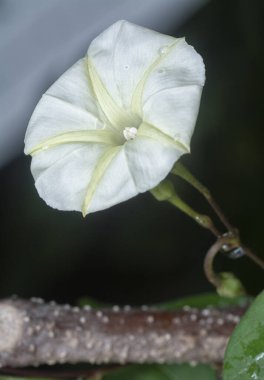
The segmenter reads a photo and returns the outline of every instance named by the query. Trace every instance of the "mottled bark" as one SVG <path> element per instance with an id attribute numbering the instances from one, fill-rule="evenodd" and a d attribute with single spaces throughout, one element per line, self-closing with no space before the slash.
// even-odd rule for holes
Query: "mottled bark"
<path id="1" fill-rule="evenodd" d="M 67 305 L 60 306 L 53 303 L 45 303 L 41 300 L 35 299 L 28 301 L 17 299 L 8 299 L 0 301 L 0 366 L 20 367 L 44 364 L 88 362 L 86 363 L 171 363 L 184 362 L 221 363 L 228 340 L 245 309 L 241 307 L 230 309 L 207 309 L 199 310 L 186 307 L 176 311 L 166 311 L 154 309 L 136 309 L 113 307 L 112 309 L 96 310 L 89 307 L 81 309 Z"/>

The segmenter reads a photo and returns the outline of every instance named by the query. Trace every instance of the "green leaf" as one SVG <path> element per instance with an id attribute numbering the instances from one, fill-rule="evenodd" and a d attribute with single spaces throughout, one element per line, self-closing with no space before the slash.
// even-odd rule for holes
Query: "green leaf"
<path id="1" fill-rule="evenodd" d="M 215 371 L 211 368 L 205 365 L 197 365 L 196 367 L 192 367 L 186 363 L 181 365 L 136 365 L 124 367 L 116 370 L 104 376 L 102 380 L 215 380 L 216 378 Z"/>
<path id="2" fill-rule="evenodd" d="M 160 365 L 155 364 L 151 365 L 130 365 L 119 368 L 106 373 L 101 379 L 106 380 L 216 380 L 216 376 L 214 370 L 208 366 L 204 365 L 198 365 L 194 367 L 187 364 L 175 365 Z M 0 380 L 57 380 L 50 378 L 36 378 L 18 377 L 0 376 Z M 97 379 L 96 374 L 94 377 L 88 379 Z"/>
<path id="3" fill-rule="evenodd" d="M 247 380 L 251 379 L 258 380 L 264 379 L 264 292 L 262 292 L 255 300 L 250 308 L 244 316 L 232 335 L 226 351 L 224 365 L 224 380 Z"/>
<path id="4" fill-rule="evenodd" d="M 223 297 L 215 293 L 205 293 L 197 295 L 183 298 L 176 301 L 172 301 L 165 303 L 157 305 L 157 307 L 168 310 L 172 310 L 176 309 L 181 308 L 187 305 L 191 307 L 200 309 L 205 308 L 212 307 L 221 308 L 233 306 L 244 306 L 248 304 L 251 300 L 251 298 L 246 296 L 240 296 L 232 298 Z"/>

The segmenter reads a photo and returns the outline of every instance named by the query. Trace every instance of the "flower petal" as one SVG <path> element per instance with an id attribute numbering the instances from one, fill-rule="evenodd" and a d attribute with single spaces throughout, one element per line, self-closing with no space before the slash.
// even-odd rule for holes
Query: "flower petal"
<path id="1" fill-rule="evenodd" d="M 89 130 L 85 131 L 79 131 L 63 133 L 50 138 L 45 140 L 34 147 L 28 154 L 34 155 L 39 152 L 45 150 L 52 148 L 59 145 L 65 144 L 88 143 L 100 143 L 108 145 L 118 145 L 119 141 L 118 137 L 109 130 Z"/>
<path id="2" fill-rule="evenodd" d="M 165 143 L 156 139 L 137 135 L 136 139 L 127 141 L 124 147 L 126 153 L 128 165 L 135 184 L 137 188 L 138 192 L 144 192 L 153 188 L 163 180 L 167 176 L 174 164 L 184 152 L 182 149 L 179 149 L 172 144 Z"/>
<path id="3" fill-rule="evenodd" d="M 118 21 L 98 36 L 91 44 L 88 50 L 88 56 L 93 63 L 101 79 L 111 96 L 118 105 L 127 108 L 131 105 L 133 93 L 144 74 L 153 63 L 160 59 L 163 47 L 174 44 L 177 39 L 133 24 L 126 21 Z"/>
<path id="4" fill-rule="evenodd" d="M 109 160 L 107 168 L 104 172 L 97 184 L 96 189 L 93 193 L 90 204 L 88 208 L 84 207 L 84 213 L 89 213 L 105 209 L 134 197 L 138 192 L 128 166 L 127 158 L 125 152 L 124 147 L 119 147 L 116 151 L 112 150 L 106 160 Z M 94 186 L 89 184 L 89 191 Z M 92 175 L 97 178 L 97 172 Z"/>
<path id="5" fill-rule="evenodd" d="M 81 109 L 85 110 L 91 114 L 97 117 L 99 116 L 97 105 L 92 88 L 87 66 L 87 57 L 86 57 L 79 60 L 60 77 L 47 91 L 46 94 L 57 97 L 71 104 L 76 106 Z"/>
<path id="6" fill-rule="evenodd" d="M 100 158 L 96 164 L 87 188 L 82 208 L 83 217 L 84 215 L 85 217 L 88 212 L 90 204 L 96 191 L 96 190 L 100 184 L 100 182 L 105 173 L 112 161 L 119 152 L 121 148 L 120 146 L 116 147 L 112 147 L 107 149 Z"/>
<path id="7" fill-rule="evenodd" d="M 197 116 L 199 109 L 200 100 L 202 89 L 200 86 L 192 86 L 170 88 L 157 93 L 149 98 L 145 104 L 143 110 L 143 118 L 145 122 L 151 124 L 182 144 L 189 148 L 190 144 L 190 140 L 194 129 Z"/>
<path id="8" fill-rule="evenodd" d="M 48 155 L 46 150 L 35 155 L 33 160 L 31 168 L 35 181 L 35 185 L 41 198 L 49 205 L 54 208 L 61 210 L 71 210 L 80 211 L 84 214 L 102 210 L 124 201 L 138 194 L 129 170 L 125 153 L 123 147 L 116 147 L 112 149 L 109 156 L 109 149 L 102 145 L 96 144 L 87 145 L 85 144 L 74 144 L 68 152 L 68 145 L 61 145 L 50 149 Z M 59 153 L 62 159 L 57 159 Z M 102 161 L 106 167 L 102 168 Z M 106 157 L 106 161 L 101 159 Z M 61 152 L 54 152 L 57 150 Z"/>
<path id="9" fill-rule="evenodd" d="M 37 145 L 43 141 L 58 134 L 75 131 L 96 129 L 104 127 L 101 120 L 94 95 L 91 87 L 87 70 L 87 59 L 82 59 L 75 64 L 54 83 L 42 98 L 38 104 L 31 118 L 25 137 L 25 153 L 28 154 Z"/>
<path id="10" fill-rule="evenodd" d="M 182 38 L 178 43 L 174 45 L 164 53 L 164 58 L 154 69 L 146 81 L 142 94 L 142 106 L 143 120 L 155 126 L 183 144 L 189 147 L 199 108 L 200 100 L 205 78 L 204 66 L 201 56 L 190 46 Z"/>
<path id="11" fill-rule="evenodd" d="M 163 58 L 153 69 L 151 75 L 148 76 L 144 88 L 142 102 L 142 106 L 148 99 L 148 98 L 165 89 L 196 85 L 200 87 L 203 87 L 205 80 L 205 70 L 203 61 L 200 55 L 195 50 L 193 47 L 186 43 L 185 38 L 181 38 L 176 41 L 178 42 L 164 50 Z"/>
<path id="12" fill-rule="evenodd" d="M 117 104 L 108 91 L 97 72 L 91 59 L 88 59 L 88 68 L 90 76 L 93 89 L 98 102 L 106 118 L 113 128 L 120 132 L 123 129 L 128 125 L 134 124 L 134 118 L 130 112 L 125 110 Z"/>
<path id="13" fill-rule="evenodd" d="M 48 155 L 47 151 L 43 151 L 33 157 L 31 169 L 35 180 L 35 185 L 41 198 L 43 198 L 47 204 L 54 208 L 62 210 L 72 210 L 81 211 L 88 184 L 90 182 L 96 164 L 106 149 L 104 145 L 94 144 L 81 144 L 79 145 L 73 144 L 69 152 L 69 145 L 63 145 L 48 150 Z M 58 150 L 61 158 L 57 160 Z"/>
<path id="14" fill-rule="evenodd" d="M 153 139 L 167 145 L 172 146 L 173 146 L 184 153 L 189 153 L 189 147 L 176 140 L 172 137 L 168 135 L 161 130 L 154 126 L 150 124 L 144 123 L 142 123 L 139 128 L 137 134 L 137 136 L 142 137 Z"/>

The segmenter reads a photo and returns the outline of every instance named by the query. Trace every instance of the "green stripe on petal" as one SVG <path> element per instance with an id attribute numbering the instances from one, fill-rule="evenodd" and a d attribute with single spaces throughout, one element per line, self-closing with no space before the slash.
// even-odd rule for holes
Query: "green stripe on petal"
<path id="1" fill-rule="evenodd" d="M 93 64 L 89 58 L 88 61 L 88 69 L 94 92 L 97 99 L 102 110 L 106 117 L 112 125 L 118 129 L 121 129 L 128 125 L 134 125 L 137 120 L 128 112 L 127 112 L 121 107 L 117 104 L 109 93 L 101 79 L 98 74 Z"/>
<path id="2" fill-rule="evenodd" d="M 166 134 L 156 127 L 150 124 L 146 123 L 142 123 L 139 128 L 137 134 L 137 138 L 139 137 L 150 138 L 160 142 L 164 144 L 174 145 L 177 149 L 186 153 L 189 153 L 190 151 L 189 147 L 183 143 L 176 139 Z"/>
<path id="3" fill-rule="evenodd" d="M 100 143 L 110 145 L 114 145 L 118 144 L 118 139 L 113 132 L 106 130 L 84 130 L 80 131 L 76 131 L 64 133 L 57 135 L 46 140 L 37 145 L 28 152 L 26 154 L 34 155 L 44 150 L 54 147 L 58 145 L 70 143 Z"/>
<path id="4" fill-rule="evenodd" d="M 131 105 L 131 108 L 133 112 L 139 115 L 142 113 L 142 109 L 141 105 L 142 99 L 142 94 L 146 83 L 150 75 L 155 69 L 170 53 L 175 47 L 182 39 L 183 38 L 178 38 L 174 43 L 166 48 L 165 49 L 163 53 L 156 58 L 144 73 L 135 90 L 133 94 Z"/>
<path id="5" fill-rule="evenodd" d="M 111 163 L 118 153 L 122 148 L 123 147 L 120 146 L 116 147 L 108 148 L 100 158 L 92 174 L 92 176 L 88 186 L 83 204 L 82 209 L 82 213 L 84 218 L 88 213 L 88 209 L 93 197 L 96 190 L 99 184 L 107 169 Z"/>

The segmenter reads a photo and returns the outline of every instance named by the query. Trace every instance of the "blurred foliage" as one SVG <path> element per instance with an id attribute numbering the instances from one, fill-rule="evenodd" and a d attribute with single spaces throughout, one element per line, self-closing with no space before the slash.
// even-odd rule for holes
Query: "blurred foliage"
<path id="1" fill-rule="evenodd" d="M 216 380 L 215 370 L 205 365 L 201 365 L 191 366 L 187 364 L 180 365 L 133 365 L 121 367 L 115 370 L 107 372 L 104 376 L 104 370 L 98 372 L 90 377 L 85 377 L 81 379 L 100 380 Z M 57 378 L 48 378 L 14 377 L 0 376 L 0 380 L 54 380 Z M 65 378 L 59 377 L 62 379 L 67 379 Z"/>
<path id="2" fill-rule="evenodd" d="M 198 365 L 193 367 L 187 364 L 180 365 L 142 365 L 126 367 L 112 372 L 103 377 L 103 380 L 167 380 L 216 380 L 215 371 L 209 367 L 204 365 Z"/>
<path id="3" fill-rule="evenodd" d="M 152 306 L 156 307 L 155 308 L 167 310 L 174 310 L 182 308 L 186 306 L 193 308 L 201 309 L 209 307 L 210 308 L 214 307 L 217 308 L 226 308 L 232 306 L 238 306 L 243 307 L 251 303 L 253 299 L 250 297 L 244 295 L 242 296 L 237 296 L 232 298 L 228 297 L 224 297 L 212 292 L 213 293 L 208 293 L 200 294 L 182 298 L 175 300 L 157 304 Z M 83 297 L 79 299 L 77 305 L 83 307 L 87 305 L 93 308 L 113 307 L 113 304 L 107 304 L 101 303 L 96 300 L 92 298 L 87 297 Z"/>
<path id="4" fill-rule="evenodd" d="M 162 304 L 156 305 L 160 308 L 168 310 L 173 310 L 177 309 L 182 308 L 187 305 L 192 308 L 202 309 L 205 308 L 226 308 L 231 306 L 235 306 L 244 307 L 252 302 L 252 298 L 245 296 L 239 296 L 231 298 L 229 297 L 225 297 L 221 296 L 216 293 L 203 293 L 205 294 L 191 296 L 189 297 L 185 297 L 176 301 L 173 301 Z"/>
<path id="5" fill-rule="evenodd" d="M 168 204 L 156 202 L 150 194 L 144 194 L 107 210 L 89 215 L 84 221 L 81 215 L 74 212 L 62 212 L 49 208 L 37 195 L 29 169 L 30 159 L 22 156 L 0 171 L 1 248 L 0 263 L 0 297 L 6 297 L 13 293 L 23 297 L 38 296 L 59 301 L 73 302 L 83 294 L 109 303 L 156 303 L 189 294 L 211 290 L 202 271 L 203 256 L 214 239 L 208 233 Z M 263 1 L 233 0 L 216 0 L 210 2 L 179 29 L 166 31 L 167 33 L 182 36 L 200 52 L 204 59 L 207 71 L 207 82 L 203 94 L 198 122 L 192 143 L 192 155 L 182 158 L 187 167 L 210 188 L 232 222 L 241 229 L 242 241 L 263 256 L 262 228 L 264 209 L 262 198 L 263 194 L 262 167 L 263 81 L 264 46 Z M 235 261 L 220 256 L 216 262 L 217 271 L 236 272 L 248 291 L 255 294 L 263 287 L 263 276 L 261 271 L 246 258 Z M 183 199 L 202 212 L 209 212 L 206 204 L 197 193 L 179 179 L 173 179 Z"/>

